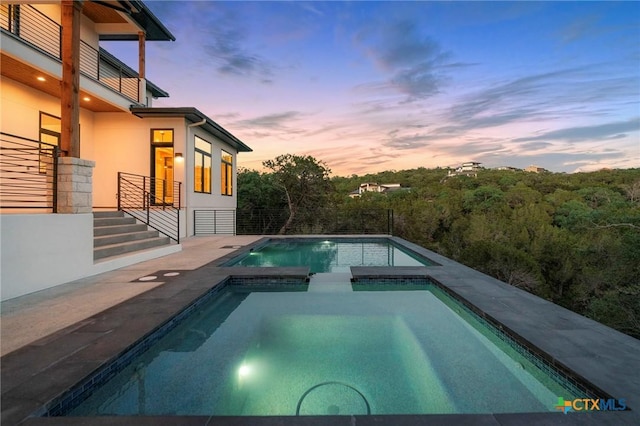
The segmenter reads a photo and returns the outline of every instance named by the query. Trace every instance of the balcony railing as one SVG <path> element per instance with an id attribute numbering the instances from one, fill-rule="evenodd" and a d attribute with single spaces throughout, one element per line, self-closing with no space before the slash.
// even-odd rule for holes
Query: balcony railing
<path id="1" fill-rule="evenodd" d="M 62 29 L 60 25 L 38 10 L 30 5 L 15 5 L 2 3 L 0 7 L 0 28 L 40 51 L 56 59 L 61 60 L 61 38 Z M 82 40 L 80 46 L 80 70 L 82 74 L 118 92 L 134 102 L 139 102 L 139 79 L 137 73 L 103 49 L 98 50 Z"/>
<path id="2" fill-rule="evenodd" d="M 55 213 L 57 202 L 57 158 L 59 154 L 58 147 L 41 142 L 5 133 L 0 133 L 0 211 L 21 211 L 25 209 L 40 209 Z"/>

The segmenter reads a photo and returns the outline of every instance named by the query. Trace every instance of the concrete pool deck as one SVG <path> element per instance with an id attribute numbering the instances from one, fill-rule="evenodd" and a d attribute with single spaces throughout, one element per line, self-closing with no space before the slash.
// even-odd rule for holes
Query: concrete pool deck
<path id="1" fill-rule="evenodd" d="M 181 252 L 85 279 L 2 303 L 2 424 L 52 425 L 57 424 L 309 424 L 411 425 L 428 424 L 456 425 L 463 424 L 512 425 L 519 424 L 640 424 L 640 341 L 573 313 L 415 245 L 400 241 L 404 245 L 437 262 L 440 266 L 421 268 L 353 268 L 353 275 L 371 276 L 427 274 L 496 321 L 521 336 L 521 340 L 549 355 L 547 361 L 570 369 L 612 398 L 624 399 L 632 411 L 565 414 L 559 413 L 406 416 L 286 417 L 102 417 L 98 418 L 44 417 L 28 417 L 139 339 L 153 330 L 229 275 L 242 276 L 256 275 L 303 276 L 302 268 L 227 268 L 218 266 L 237 250 L 244 251 L 260 240 L 259 236 L 186 238 Z M 138 279 L 152 275 L 158 278 L 147 281 Z"/>

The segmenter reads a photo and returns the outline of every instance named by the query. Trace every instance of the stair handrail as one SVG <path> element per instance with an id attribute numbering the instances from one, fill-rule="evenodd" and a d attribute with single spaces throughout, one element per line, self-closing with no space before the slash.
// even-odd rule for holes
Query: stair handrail
<path id="1" fill-rule="evenodd" d="M 170 196 L 166 194 L 167 180 L 123 172 L 118 172 L 117 209 L 135 218 L 150 227 L 180 244 L 180 220 L 181 198 L 181 182 L 173 182 L 172 192 Z M 161 190 L 160 194 L 155 190 L 159 188 Z"/>

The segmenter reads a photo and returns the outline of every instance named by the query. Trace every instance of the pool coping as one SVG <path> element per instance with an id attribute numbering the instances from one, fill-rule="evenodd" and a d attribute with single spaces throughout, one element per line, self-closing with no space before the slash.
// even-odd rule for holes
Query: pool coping
<path id="1" fill-rule="evenodd" d="M 310 424 L 401 424 L 509 424 L 638 424 L 640 420 L 640 341 L 506 284 L 414 244 L 396 237 L 382 236 L 436 262 L 438 266 L 416 267 L 353 267 L 352 273 L 359 275 L 391 274 L 395 276 L 425 273 L 523 338 L 610 395 L 625 399 L 635 411 L 582 413 L 578 414 L 542 413 L 456 415 L 297 417 L 174 417 L 28 417 L 62 394 L 74 384 L 129 348 L 144 335 L 148 335 L 200 297 L 230 277 L 308 277 L 308 268 L 276 268 L 224 267 L 220 265 L 268 241 L 271 237 L 261 239 L 198 268 L 180 275 L 155 288 L 41 339 L 2 357 L 2 424 L 54 425 L 58 424 L 117 424 L 169 424 L 178 421 L 182 424 Z"/>

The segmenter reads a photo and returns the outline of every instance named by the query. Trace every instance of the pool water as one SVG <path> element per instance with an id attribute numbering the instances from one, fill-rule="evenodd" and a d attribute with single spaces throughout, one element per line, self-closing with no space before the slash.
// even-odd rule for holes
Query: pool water
<path id="1" fill-rule="evenodd" d="M 362 241 L 337 240 L 333 241 L 327 240 L 303 240 L 293 241 L 288 239 L 284 241 L 272 240 L 266 244 L 255 249 L 251 252 L 229 262 L 224 266 L 249 266 L 284 267 L 309 266 L 311 273 L 326 272 L 347 272 L 351 266 L 426 266 L 434 264 L 425 259 L 414 255 L 404 250 L 387 240 L 370 240 Z"/>
<path id="2" fill-rule="evenodd" d="M 410 285 L 411 291 L 403 291 L 403 286 L 387 287 L 386 291 L 367 291 L 366 285 L 353 292 L 350 283 L 344 281 L 342 290 L 315 291 L 311 282 L 308 291 L 257 292 L 240 285 L 228 285 L 217 295 L 195 312 L 67 415 L 85 416 L 106 415 L 275 415 L 483 413 L 553 411 L 559 396 L 570 398 L 584 397 L 577 389 L 546 373 L 521 350 L 498 338 L 494 331 L 433 284 Z"/>

